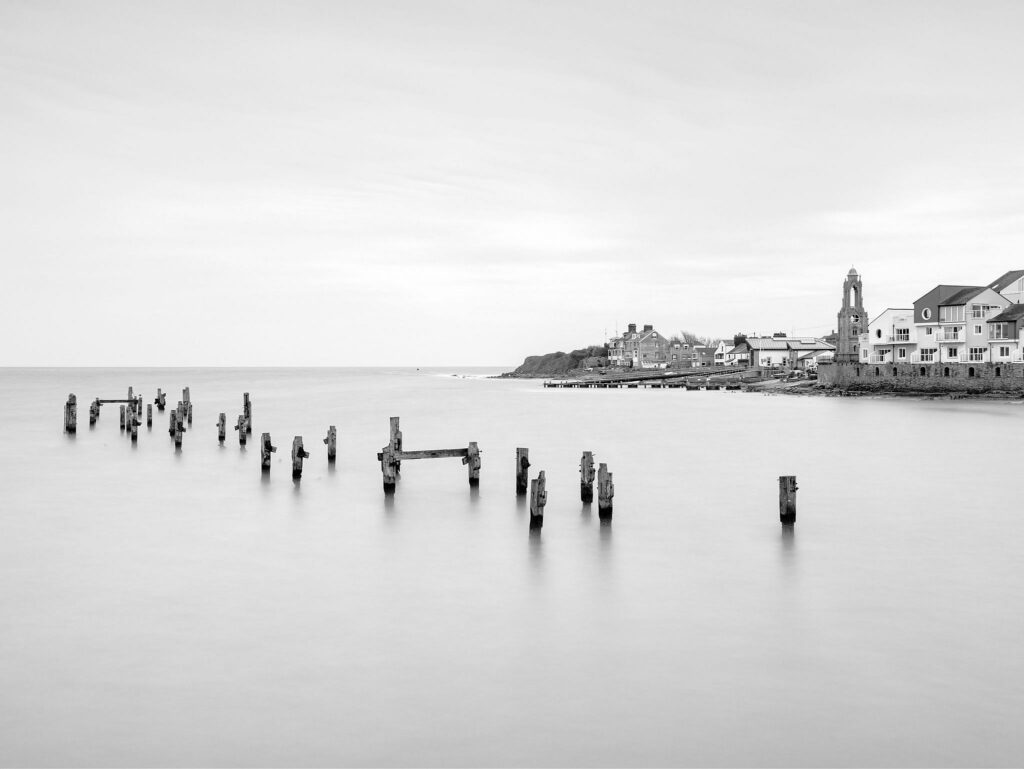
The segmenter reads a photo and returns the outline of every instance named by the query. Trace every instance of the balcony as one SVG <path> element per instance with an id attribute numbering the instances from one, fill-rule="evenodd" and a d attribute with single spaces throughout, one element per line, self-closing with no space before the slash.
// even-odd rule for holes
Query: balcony
<path id="1" fill-rule="evenodd" d="M 959 331 L 954 331 L 945 329 L 941 329 L 935 336 L 935 341 L 942 343 L 943 342 L 962 342 L 964 337 Z"/>
<path id="2" fill-rule="evenodd" d="M 910 344 L 911 340 L 909 334 L 898 334 L 894 335 L 887 335 L 885 338 L 887 344 Z"/>
<path id="3" fill-rule="evenodd" d="M 919 352 L 915 352 L 911 354 L 910 361 L 913 363 L 928 363 L 926 364 L 934 363 L 939 361 L 939 357 L 937 353 L 931 353 L 923 355 Z"/>

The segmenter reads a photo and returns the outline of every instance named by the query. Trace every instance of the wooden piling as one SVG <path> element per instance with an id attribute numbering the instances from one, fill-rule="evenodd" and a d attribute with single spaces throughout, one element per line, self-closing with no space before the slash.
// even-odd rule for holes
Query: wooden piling
<path id="1" fill-rule="evenodd" d="M 169 414 L 169 424 L 168 433 L 173 439 L 174 435 L 176 426 L 176 412 L 172 410 Z"/>
<path id="2" fill-rule="evenodd" d="M 334 463 L 336 458 L 336 427 L 332 425 L 328 428 L 327 437 L 323 441 L 327 446 L 327 455 L 328 463 Z"/>
<path id="3" fill-rule="evenodd" d="M 147 427 L 150 428 L 152 427 L 153 419 L 153 404 L 147 404 L 146 411 Z"/>
<path id="4" fill-rule="evenodd" d="M 292 475 L 293 479 L 300 479 L 302 474 L 303 459 L 307 458 L 311 455 L 303 449 L 303 440 L 301 436 L 294 436 L 291 455 L 292 459 Z"/>
<path id="5" fill-rule="evenodd" d="M 136 442 L 138 437 L 138 428 L 140 421 L 134 404 L 129 407 L 128 420 L 130 435 L 132 442 Z"/>
<path id="6" fill-rule="evenodd" d="M 239 444 L 242 446 L 246 445 L 247 437 L 246 421 L 244 415 L 238 415 L 237 422 L 233 429 L 239 432 Z"/>
<path id="7" fill-rule="evenodd" d="M 516 448 L 516 492 L 517 496 L 522 496 L 526 494 L 528 486 L 528 468 L 531 466 L 528 458 L 529 448 Z"/>
<path id="8" fill-rule="evenodd" d="M 389 447 L 394 455 L 402 451 L 402 433 L 399 427 L 399 417 L 390 417 L 390 430 Z M 400 475 L 401 466 L 401 462 L 393 457 L 395 472 Z"/>
<path id="9" fill-rule="evenodd" d="M 784 524 L 794 524 L 796 517 L 796 495 L 797 489 L 796 476 L 779 476 L 779 506 L 780 522 Z"/>
<path id="10" fill-rule="evenodd" d="M 468 479 L 470 487 L 475 487 L 479 486 L 479 477 L 481 465 L 480 453 L 477 442 L 470 442 L 467 451 L 467 456 L 462 460 L 468 466 Z"/>
<path id="11" fill-rule="evenodd" d="M 120 405 L 120 428 L 123 433 L 126 427 L 126 409 L 125 405 Z"/>
<path id="12" fill-rule="evenodd" d="M 547 500 L 546 489 L 546 480 L 544 471 L 540 471 L 539 476 L 531 480 L 530 487 L 530 530 L 537 530 L 541 529 L 543 525 L 544 508 Z"/>
<path id="13" fill-rule="evenodd" d="M 271 438 L 270 433 L 264 432 L 261 438 L 261 464 L 263 472 L 269 472 L 271 465 L 271 454 L 276 452 L 277 448 L 271 444 Z M 301 474 L 301 466 L 300 471 Z"/>
<path id="14" fill-rule="evenodd" d="M 599 517 L 600 521 L 611 521 L 613 513 L 613 501 L 614 493 L 613 474 L 608 471 L 606 463 L 600 463 L 598 471 L 598 491 L 599 501 L 598 505 Z"/>
<path id="15" fill-rule="evenodd" d="M 161 388 L 158 388 L 156 397 L 154 403 L 161 412 L 165 410 L 166 399 L 166 395 L 162 392 Z"/>
<path id="16" fill-rule="evenodd" d="M 186 386 L 183 390 L 183 396 L 182 401 L 186 404 L 190 403 L 190 388 Z"/>
<path id="17" fill-rule="evenodd" d="M 580 488 L 581 500 L 586 503 L 591 503 L 593 500 L 593 485 L 595 477 L 595 473 L 593 453 L 589 451 L 584 451 L 580 463 Z"/>
<path id="18" fill-rule="evenodd" d="M 219 415 L 217 424 L 218 432 L 218 439 L 220 443 L 224 443 L 226 436 L 226 414 L 222 411 Z"/>
<path id="19" fill-rule="evenodd" d="M 245 428 L 247 433 L 252 433 L 252 415 L 250 398 L 248 392 L 243 393 L 243 412 L 246 422 Z"/>
<path id="20" fill-rule="evenodd" d="M 183 403 L 179 402 L 178 406 L 172 415 L 174 422 L 174 428 L 173 435 L 175 447 L 180 449 L 182 445 L 182 441 L 183 433 L 186 431 L 184 419 L 184 408 Z"/>
<path id="21" fill-rule="evenodd" d="M 64 418 L 64 428 L 67 433 L 77 433 L 77 399 L 75 394 L 71 393 L 65 405 Z"/>
<path id="22" fill-rule="evenodd" d="M 89 415 L 90 421 L 90 426 L 94 425 L 99 418 L 101 405 L 99 400 L 97 397 L 90 406 L 90 411 Z"/>
<path id="23" fill-rule="evenodd" d="M 392 494 L 395 492 L 398 474 L 398 463 L 390 446 L 386 446 L 379 455 L 380 459 L 383 477 L 383 489 L 385 494 Z"/>

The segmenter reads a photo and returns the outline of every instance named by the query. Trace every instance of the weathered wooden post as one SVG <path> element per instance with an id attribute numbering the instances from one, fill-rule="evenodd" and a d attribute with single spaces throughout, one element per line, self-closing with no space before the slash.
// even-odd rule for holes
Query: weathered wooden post
<path id="1" fill-rule="evenodd" d="M 170 418 L 168 431 L 169 435 L 173 438 L 175 432 L 176 426 L 176 412 L 172 410 L 169 414 Z"/>
<path id="2" fill-rule="evenodd" d="M 323 441 L 327 446 L 327 458 L 329 463 L 334 463 L 336 459 L 336 427 L 332 425 L 328 428 L 327 437 Z"/>
<path id="3" fill-rule="evenodd" d="M 130 401 L 134 401 L 133 387 L 129 385 L 128 391 L 128 395 L 127 400 Z"/>
<path id="4" fill-rule="evenodd" d="M 589 451 L 584 451 L 582 455 L 580 466 L 580 475 L 581 473 L 580 486 L 581 500 L 586 503 L 591 503 L 593 500 L 593 485 L 595 477 L 595 470 L 594 466 L 593 453 Z"/>
<path id="5" fill-rule="evenodd" d="M 528 470 L 530 464 L 528 457 L 529 448 L 516 448 L 516 493 L 518 497 L 526 494 L 528 486 Z"/>
<path id="6" fill-rule="evenodd" d="M 389 446 L 385 446 L 380 455 L 383 478 L 383 489 L 385 494 L 394 494 L 398 475 L 398 463 L 395 459 L 393 449 Z"/>
<path id="7" fill-rule="evenodd" d="M 165 394 L 158 387 L 156 398 L 154 402 L 160 412 L 165 411 L 166 398 Z"/>
<path id="8" fill-rule="evenodd" d="M 146 413 L 147 427 L 150 428 L 152 427 L 153 419 L 153 404 L 147 404 Z"/>
<path id="9" fill-rule="evenodd" d="M 183 390 L 183 397 L 182 401 L 186 404 L 190 402 L 190 388 L 186 386 Z"/>
<path id="10" fill-rule="evenodd" d="M 467 456 L 462 460 L 468 466 L 468 478 L 470 487 L 479 487 L 479 476 L 481 465 L 480 453 L 477 442 L 470 442 L 467 451 Z"/>
<path id="11" fill-rule="evenodd" d="M 311 455 L 303 449 L 303 440 L 301 436 L 295 436 L 293 440 L 293 445 L 291 454 L 292 460 L 292 475 L 293 479 L 297 479 L 301 478 L 302 472 L 303 459 L 307 458 Z"/>
<path id="12" fill-rule="evenodd" d="M 614 493 L 613 474 L 608 471 L 606 463 L 600 463 L 598 473 L 598 488 L 599 502 L 598 506 L 599 518 L 602 521 L 611 521 L 613 513 L 613 501 Z"/>
<path id="13" fill-rule="evenodd" d="M 269 472 L 271 465 L 271 454 L 276 452 L 277 448 L 271 444 L 271 437 L 269 433 L 263 433 L 261 439 L 261 464 L 263 472 Z M 301 474 L 301 465 L 299 471 Z"/>
<path id="14" fill-rule="evenodd" d="M 129 420 L 129 429 L 132 442 L 137 442 L 139 421 L 134 403 L 133 405 L 129 407 L 129 412 L 128 416 Z"/>
<path id="15" fill-rule="evenodd" d="M 530 530 L 538 530 L 542 528 L 543 524 L 544 506 L 545 508 L 547 498 L 546 491 L 546 480 L 544 471 L 540 471 L 539 476 L 531 480 L 530 487 Z"/>
<path id="16" fill-rule="evenodd" d="M 97 397 L 90 406 L 90 426 L 93 426 L 99 418 L 101 405 Z"/>
<path id="17" fill-rule="evenodd" d="M 218 439 L 220 443 L 224 443 L 226 436 L 226 414 L 222 411 L 219 415 L 217 424 L 218 432 Z"/>
<path id="18" fill-rule="evenodd" d="M 126 407 L 122 404 L 120 407 L 120 428 L 122 432 L 126 429 Z"/>
<path id="19" fill-rule="evenodd" d="M 243 415 L 246 421 L 245 425 L 247 434 L 252 432 L 252 415 L 250 398 L 248 392 L 243 393 Z"/>
<path id="20" fill-rule="evenodd" d="M 174 424 L 174 431 L 173 436 L 176 449 L 180 449 L 182 445 L 182 438 L 183 434 L 186 430 L 184 423 L 184 410 L 183 405 L 179 402 L 178 407 L 173 414 Z"/>
<path id="21" fill-rule="evenodd" d="M 402 433 L 399 428 L 399 417 L 390 417 L 390 432 L 389 447 L 393 453 L 402 452 Z M 393 462 L 396 475 L 400 474 L 401 466 L 401 462 L 392 457 Z"/>
<path id="22" fill-rule="evenodd" d="M 77 433 L 77 399 L 75 394 L 71 393 L 68 397 L 65 407 L 64 420 L 64 428 L 67 433 Z"/>
<path id="23" fill-rule="evenodd" d="M 779 506 L 780 522 L 784 524 L 794 524 L 796 517 L 796 495 L 797 489 L 796 476 L 779 476 Z"/>
<path id="24" fill-rule="evenodd" d="M 238 431 L 239 435 L 239 444 L 242 446 L 246 445 L 247 441 L 247 437 L 246 423 L 244 415 L 239 415 L 234 430 Z"/>

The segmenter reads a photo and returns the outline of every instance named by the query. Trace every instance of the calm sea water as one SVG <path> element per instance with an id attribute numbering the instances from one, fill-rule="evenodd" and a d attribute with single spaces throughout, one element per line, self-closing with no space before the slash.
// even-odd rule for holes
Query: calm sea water
<path id="1" fill-rule="evenodd" d="M 1024 406 L 1016 403 L 804 398 L 672 390 L 544 391 L 539 382 L 482 379 L 488 371 L 269 369 L 5 369 L 0 378 L 0 762 L 4 765 L 1020 765 L 1024 756 L 1024 509 L 1019 486 Z M 150 402 L 160 386 L 172 406 L 190 386 L 195 420 L 176 454 L 161 413 L 135 446 L 119 431 L 117 406 L 106 406 L 94 430 L 87 425 L 92 397 L 122 397 L 130 384 Z M 387 441 L 391 415 L 401 415 L 406 448 L 451 448 L 476 440 L 484 453 L 479 493 L 471 493 L 458 459 L 406 462 L 396 497 L 385 500 L 375 454 Z M 614 523 L 606 528 L 578 500 L 578 461 L 584 449 L 610 465 L 616 484 Z M 542 535 L 528 536 L 528 510 L 514 495 L 515 447 L 529 446 L 533 468 L 547 473 L 549 498 Z M 219 447 L 214 422 L 222 410 L 234 425 L 245 390 L 252 394 L 255 435 L 242 451 L 233 430 Z M 777 476 L 798 475 L 798 521 L 788 536 L 778 524 Z M 311 455 L 300 484 L 289 477 L 292 436 L 301 434 Z M 267 430 L 279 448 L 269 480 L 260 478 L 258 436 Z M 62 434 L 63 403 L 70 391 L 80 399 L 78 436 Z M 339 457 L 332 470 L 321 442 L 330 423 L 339 429 Z"/>

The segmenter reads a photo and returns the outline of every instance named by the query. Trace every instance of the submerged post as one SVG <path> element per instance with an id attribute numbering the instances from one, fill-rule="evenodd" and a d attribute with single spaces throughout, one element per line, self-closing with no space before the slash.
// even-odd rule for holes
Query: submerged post
<path id="1" fill-rule="evenodd" d="M 383 477 L 383 489 L 385 494 L 394 494 L 398 475 L 398 463 L 395 457 L 394 452 L 390 446 L 385 446 L 379 456 Z"/>
<path id="2" fill-rule="evenodd" d="M 336 427 L 332 425 L 328 428 L 327 437 L 323 441 L 327 446 L 327 458 L 329 463 L 335 462 L 336 456 Z"/>
<path id="3" fill-rule="evenodd" d="M 249 401 L 249 392 L 244 392 L 242 395 L 242 416 L 246 418 L 246 432 L 253 432 L 253 404 Z"/>
<path id="4" fill-rule="evenodd" d="M 121 431 L 124 431 L 126 427 L 126 407 L 122 404 L 120 407 L 120 427 Z"/>
<path id="5" fill-rule="evenodd" d="M 271 444 L 271 437 L 269 433 L 263 433 L 261 439 L 261 464 L 263 472 L 269 472 L 271 465 L 271 454 L 276 452 L 277 448 Z"/>
<path id="6" fill-rule="evenodd" d="M 226 433 L 226 414 L 222 411 L 219 415 L 217 424 L 218 432 L 218 439 L 221 444 L 225 441 Z"/>
<path id="7" fill-rule="evenodd" d="M 481 465 L 480 453 L 477 442 L 470 442 L 467 451 L 467 456 L 462 460 L 468 467 L 468 474 L 469 486 L 474 487 L 479 486 L 479 476 Z"/>
<path id="8" fill-rule="evenodd" d="M 239 444 L 242 446 L 246 445 L 247 439 L 246 421 L 244 415 L 239 415 L 234 430 L 238 431 L 239 435 Z"/>
<path id="9" fill-rule="evenodd" d="M 147 420 L 147 427 L 150 428 L 152 427 L 153 419 L 153 404 L 147 404 L 146 418 Z"/>
<path id="10" fill-rule="evenodd" d="M 580 466 L 580 475 L 581 473 L 580 486 L 581 500 L 586 503 L 591 503 L 593 500 L 593 485 L 595 478 L 595 473 L 593 453 L 589 451 L 584 451 L 582 455 Z"/>
<path id="11" fill-rule="evenodd" d="M 600 463 L 598 473 L 598 485 L 599 503 L 598 507 L 599 517 L 600 521 L 611 521 L 613 513 L 613 501 L 614 493 L 613 474 L 608 471 L 606 463 Z"/>
<path id="12" fill-rule="evenodd" d="M 311 455 L 303 449 L 303 440 L 301 436 L 295 436 L 293 440 L 293 445 L 291 454 L 292 460 L 292 475 L 293 479 L 300 479 L 302 474 L 303 459 L 307 458 Z"/>
<path id="13" fill-rule="evenodd" d="M 780 522 L 784 524 L 794 524 L 796 517 L 796 493 L 797 489 L 796 476 L 779 476 L 779 506 Z"/>
<path id="14" fill-rule="evenodd" d="M 530 530 L 538 530 L 542 528 L 543 524 L 544 506 L 545 508 L 547 498 L 546 491 L 546 480 L 544 471 L 540 471 L 539 476 L 531 480 L 530 487 Z"/>
<path id="15" fill-rule="evenodd" d="M 98 398 L 97 398 L 91 403 L 89 415 L 90 421 L 90 426 L 93 426 L 99 418 L 101 405 Z"/>
<path id="16" fill-rule="evenodd" d="M 158 388 L 156 397 L 154 403 L 161 412 L 165 410 L 166 398 L 165 394 L 162 392 L 161 388 Z"/>
<path id="17" fill-rule="evenodd" d="M 518 497 L 526 494 L 528 486 L 528 470 L 530 464 L 528 457 L 529 448 L 516 448 L 516 493 Z"/>
<path id="18" fill-rule="evenodd" d="M 175 432 L 176 424 L 176 412 L 172 410 L 169 414 L 169 423 L 168 434 L 173 438 Z"/>
<path id="19" fill-rule="evenodd" d="M 77 429 L 77 399 L 75 394 L 71 393 L 65 405 L 64 416 L 64 428 L 66 433 L 76 433 Z"/>
<path id="20" fill-rule="evenodd" d="M 174 431 L 173 433 L 175 448 L 180 449 L 182 445 L 182 438 L 183 434 L 186 430 L 184 423 L 184 411 L 183 404 L 179 402 L 178 407 L 172 415 L 174 422 Z"/>
<path id="21" fill-rule="evenodd" d="M 138 435 L 138 427 L 140 423 L 134 403 L 129 408 L 128 413 L 129 429 L 132 442 L 136 442 Z"/>

